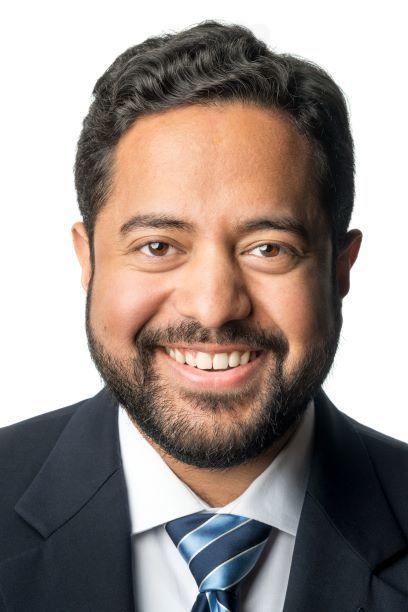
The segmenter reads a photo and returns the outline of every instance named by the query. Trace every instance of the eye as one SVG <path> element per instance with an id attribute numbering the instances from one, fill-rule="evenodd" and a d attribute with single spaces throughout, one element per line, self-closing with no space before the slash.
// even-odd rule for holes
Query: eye
<path id="1" fill-rule="evenodd" d="M 286 256 L 294 256 L 295 254 L 291 249 L 282 245 L 275 243 L 266 243 L 257 246 L 249 251 L 252 254 L 256 256 L 260 256 L 264 258 L 276 258 L 283 255 Z"/>
<path id="2" fill-rule="evenodd" d="M 173 254 L 176 250 L 174 247 L 165 242 L 159 241 L 153 241 L 155 242 L 150 242 L 139 248 L 140 252 L 150 257 L 162 257 L 169 254 Z"/>

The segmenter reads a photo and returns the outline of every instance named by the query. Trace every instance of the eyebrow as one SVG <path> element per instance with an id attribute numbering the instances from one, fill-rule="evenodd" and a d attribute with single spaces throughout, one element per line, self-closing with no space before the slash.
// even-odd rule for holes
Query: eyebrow
<path id="1" fill-rule="evenodd" d="M 288 217 L 278 217 L 274 218 L 264 217 L 260 217 L 245 222 L 236 226 L 237 233 L 244 235 L 255 231 L 270 230 L 284 231 L 292 233 L 299 236 L 305 240 L 309 240 L 309 233 L 304 224 L 296 219 Z M 120 227 L 120 234 L 124 236 L 136 229 L 143 228 L 168 229 L 176 229 L 181 231 L 193 233 L 195 229 L 193 224 L 167 215 L 144 214 L 133 216 Z"/>
<path id="2" fill-rule="evenodd" d="M 271 230 L 284 231 L 292 233 L 300 237 L 305 240 L 309 240 L 309 233 L 304 224 L 298 220 L 290 217 L 277 217 L 275 218 L 263 217 L 258 218 L 247 221 L 237 226 L 237 232 L 241 234 L 246 234 L 254 231 Z"/>
<path id="3" fill-rule="evenodd" d="M 192 224 L 182 220 L 164 215 L 144 214 L 146 215 L 136 215 L 131 218 L 120 227 L 120 235 L 125 235 L 131 232 L 132 230 L 142 228 L 169 229 L 176 229 L 188 232 L 193 232 L 194 228 Z"/>

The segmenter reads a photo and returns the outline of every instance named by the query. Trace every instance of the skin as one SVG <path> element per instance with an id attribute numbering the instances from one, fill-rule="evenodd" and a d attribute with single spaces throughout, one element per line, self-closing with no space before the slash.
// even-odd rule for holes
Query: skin
<path id="1" fill-rule="evenodd" d="M 133 355 L 135 335 L 145 326 L 162 328 L 186 320 L 197 321 L 205 328 L 214 332 L 230 321 L 239 320 L 273 331 L 282 331 L 288 339 L 289 351 L 285 364 L 286 373 L 290 374 L 311 343 L 327 335 L 334 326 L 333 293 L 335 284 L 341 299 L 348 293 L 350 269 L 357 257 L 362 235 L 357 229 L 348 234 L 346 245 L 338 256 L 333 284 L 332 247 L 327 219 L 319 203 L 310 144 L 282 114 L 248 105 L 226 104 L 221 106 L 192 106 L 170 110 L 138 120 L 117 144 L 112 195 L 96 219 L 94 239 L 95 261 L 90 317 L 95 334 L 110 353 L 121 360 Z M 206 373 L 197 383 L 186 378 L 179 367 L 158 347 L 152 367 L 166 384 L 174 404 L 189 418 L 198 420 L 203 436 L 208 436 L 215 419 L 221 427 L 228 428 L 230 414 L 200 412 L 178 394 L 182 388 L 191 391 L 206 389 L 238 391 L 243 384 L 252 385 L 254 394 L 265 387 L 265 368 L 273 362 L 273 355 L 264 352 L 244 380 L 227 380 L 215 372 Z M 196 468 L 175 460 L 156 447 L 173 471 L 210 505 L 221 506 L 238 497 L 269 464 L 293 433 L 292 429 L 266 452 L 249 463 L 217 471 Z M 76 223 L 72 230 L 74 244 L 82 269 L 82 286 L 88 291 L 92 273 L 88 238 L 83 223 Z M 191 224 L 191 229 L 140 227 L 121 233 L 120 228 L 136 215 L 164 215 Z M 238 227 L 257 218 L 294 221 L 305 229 L 305 236 L 284 229 L 258 228 L 243 232 Z M 249 407 L 240 404 L 233 418 L 244 424 L 250 417 Z M 194 347 L 204 351 L 232 351 L 235 347 L 220 347 L 215 343 Z M 159 255 L 150 245 L 155 242 L 167 243 Z M 260 246 L 270 244 L 268 257 Z"/>

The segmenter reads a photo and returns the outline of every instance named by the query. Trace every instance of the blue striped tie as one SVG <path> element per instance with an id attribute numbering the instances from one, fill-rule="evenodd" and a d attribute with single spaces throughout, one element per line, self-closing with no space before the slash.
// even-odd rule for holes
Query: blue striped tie
<path id="1" fill-rule="evenodd" d="M 240 581 L 253 569 L 260 556 L 271 530 L 270 526 L 247 517 L 225 514 L 214 514 L 200 512 L 171 521 L 165 527 L 172 540 L 187 563 L 198 585 L 199 594 L 191 612 L 238 612 L 238 590 Z"/>

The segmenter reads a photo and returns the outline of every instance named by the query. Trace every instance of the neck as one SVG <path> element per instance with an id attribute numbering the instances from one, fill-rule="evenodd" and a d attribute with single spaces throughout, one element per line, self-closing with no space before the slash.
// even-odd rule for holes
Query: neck
<path id="1" fill-rule="evenodd" d="M 149 441 L 176 475 L 206 503 L 211 507 L 223 507 L 240 496 L 250 485 L 272 462 L 294 433 L 295 427 L 292 427 L 263 454 L 244 464 L 224 469 L 214 469 L 198 468 L 181 462 L 166 454 L 163 450 L 150 440 Z"/>

